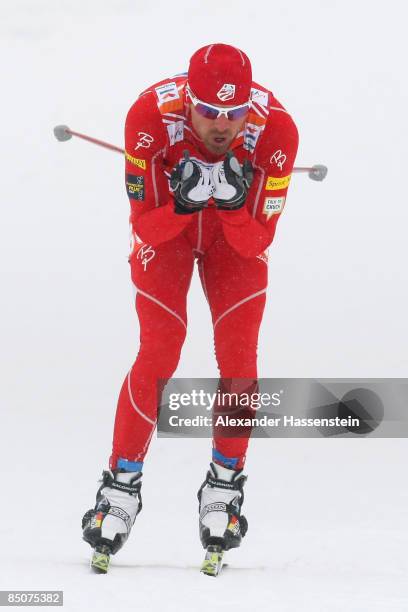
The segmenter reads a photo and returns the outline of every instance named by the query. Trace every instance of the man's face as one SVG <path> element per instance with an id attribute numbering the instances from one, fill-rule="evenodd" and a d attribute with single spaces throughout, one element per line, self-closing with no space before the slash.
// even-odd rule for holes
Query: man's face
<path id="1" fill-rule="evenodd" d="M 216 119 L 208 119 L 200 115 L 195 109 L 194 105 L 190 103 L 191 118 L 192 124 L 195 131 L 202 140 L 209 151 L 216 155 L 221 155 L 227 152 L 231 144 L 245 123 L 247 115 L 242 118 L 231 121 L 225 115 L 221 115 Z M 222 106 L 221 109 L 227 109 L 228 107 Z"/>

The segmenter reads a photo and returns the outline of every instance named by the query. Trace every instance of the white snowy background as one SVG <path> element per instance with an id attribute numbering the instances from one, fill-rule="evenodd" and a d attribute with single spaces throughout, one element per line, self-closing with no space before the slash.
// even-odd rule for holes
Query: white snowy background
<path id="1" fill-rule="evenodd" d="M 81 539 L 80 523 L 83 512 L 93 505 L 99 475 L 108 463 L 117 392 L 138 350 L 138 326 L 133 307 L 128 265 L 128 202 L 123 183 L 122 157 L 80 141 L 56 142 L 51 129 L 61 123 L 122 146 L 125 114 L 140 91 L 150 84 L 187 68 L 189 58 L 198 47 L 215 41 L 242 47 L 252 59 L 254 79 L 269 87 L 295 117 L 301 137 L 297 164 L 326 163 L 330 169 L 325 183 L 314 183 L 305 176 L 294 176 L 270 256 L 270 286 L 259 351 L 261 377 L 405 377 L 407 373 L 407 206 L 405 173 L 407 132 L 406 5 L 403 1 L 214 1 L 0 0 L 1 123 L 1 406 L 0 589 L 62 589 L 67 610 L 240 610 L 389 612 L 408 610 L 407 561 L 406 440 L 369 439 L 255 440 L 248 456 L 245 511 L 250 527 L 242 548 L 229 554 L 230 568 L 216 581 L 197 572 L 203 553 L 198 540 L 196 492 L 208 467 L 210 440 L 154 440 L 144 469 L 143 508 L 127 546 L 115 557 L 108 577 L 89 574 L 89 548 Z M 189 297 L 189 331 L 177 376 L 216 377 L 210 317 L 196 276 Z"/>

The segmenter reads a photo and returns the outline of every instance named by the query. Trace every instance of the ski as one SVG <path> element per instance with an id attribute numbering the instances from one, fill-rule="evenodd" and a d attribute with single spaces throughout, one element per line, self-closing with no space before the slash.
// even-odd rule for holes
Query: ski
<path id="1" fill-rule="evenodd" d="M 110 549 L 106 545 L 102 545 L 95 548 L 92 556 L 90 565 L 91 569 L 94 573 L 102 574 L 106 574 L 108 572 L 110 561 Z"/>
<path id="2" fill-rule="evenodd" d="M 207 548 L 205 558 L 201 567 L 201 572 L 209 576 L 217 577 L 220 572 L 223 564 L 223 559 L 224 551 L 221 546 L 217 545 L 209 545 Z"/>

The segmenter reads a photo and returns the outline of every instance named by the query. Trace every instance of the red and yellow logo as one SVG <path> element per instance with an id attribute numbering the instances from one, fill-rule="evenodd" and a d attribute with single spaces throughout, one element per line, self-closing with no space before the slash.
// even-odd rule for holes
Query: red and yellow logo
<path id="1" fill-rule="evenodd" d="M 99 512 L 98 514 L 97 512 L 95 519 L 97 529 L 98 528 L 100 528 L 102 524 L 103 516 L 104 516 L 103 513 Z"/>
<path id="2" fill-rule="evenodd" d="M 291 179 L 291 175 L 286 175 L 288 176 L 280 177 L 276 177 L 268 176 L 267 179 L 265 187 L 266 190 L 277 190 L 286 189 L 289 185 Z"/>
<path id="3" fill-rule="evenodd" d="M 135 166 L 145 170 L 146 168 L 146 160 L 137 158 L 132 156 L 127 152 L 125 152 L 125 156 L 127 161 L 128 161 Z"/>

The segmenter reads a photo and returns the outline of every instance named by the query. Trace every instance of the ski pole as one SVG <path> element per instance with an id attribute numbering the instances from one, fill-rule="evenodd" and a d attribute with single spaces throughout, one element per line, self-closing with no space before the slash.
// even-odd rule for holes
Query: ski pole
<path id="1" fill-rule="evenodd" d="M 66 125 L 59 125 L 54 128 L 54 134 L 57 140 L 61 141 L 65 141 L 70 139 L 74 136 L 85 140 L 97 145 L 123 154 L 125 153 L 124 149 L 103 141 L 86 135 L 72 130 Z"/>
<path id="2" fill-rule="evenodd" d="M 103 141 L 72 130 L 67 125 L 59 125 L 54 128 L 54 135 L 58 141 L 66 141 L 70 139 L 74 136 L 82 139 L 107 149 L 123 154 L 126 153 L 124 149 Z M 293 167 L 293 173 L 308 173 L 309 178 L 316 181 L 323 181 L 327 174 L 328 170 L 326 166 L 320 164 L 316 164 L 310 167 Z"/>

